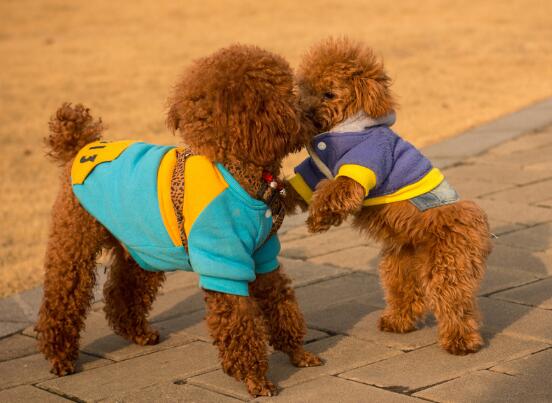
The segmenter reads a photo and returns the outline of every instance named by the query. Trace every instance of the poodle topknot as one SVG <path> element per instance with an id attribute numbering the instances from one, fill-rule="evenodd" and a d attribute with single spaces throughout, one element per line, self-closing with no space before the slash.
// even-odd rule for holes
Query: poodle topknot
<path id="1" fill-rule="evenodd" d="M 312 119 L 319 132 L 324 132 L 362 110 L 369 116 L 373 118 L 379 118 L 388 114 L 393 111 L 396 105 L 393 95 L 390 89 L 391 80 L 383 68 L 383 63 L 377 58 L 372 49 L 360 42 L 356 42 L 347 38 L 329 38 L 310 48 L 301 61 L 297 74 L 297 80 L 301 94 L 301 99 L 304 109 Z"/>
<path id="2" fill-rule="evenodd" d="M 302 136 L 299 112 L 294 87 L 292 71 L 286 59 L 255 46 L 234 45 L 218 51 L 207 57 L 196 60 L 184 73 L 181 79 L 175 87 L 169 101 L 167 124 L 172 131 L 178 130 L 183 141 L 197 152 L 219 162 L 237 158 L 258 165 L 266 165 L 275 160 L 279 160 L 289 153 L 297 151 L 304 145 L 306 139 Z"/>

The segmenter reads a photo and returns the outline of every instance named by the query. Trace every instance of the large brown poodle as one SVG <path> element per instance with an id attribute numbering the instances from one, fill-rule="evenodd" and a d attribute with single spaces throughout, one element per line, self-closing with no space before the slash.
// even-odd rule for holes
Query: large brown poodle
<path id="1" fill-rule="evenodd" d="M 53 208 L 51 229 L 45 260 L 44 296 L 37 325 L 39 348 L 51 363 L 53 372 L 61 376 L 74 372 L 79 346 L 79 336 L 92 300 L 97 257 L 103 249 L 112 249 L 113 261 L 104 290 L 106 316 L 113 331 L 139 345 L 158 344 L 159 334 L 147 321 L 148 314 L 165 277 L 164 271 L 175 269 L 193 270 L 199 273 L 207 307 L 207 325 L 218 348 L 223 370 L 245 384 L 252 395 L 273 395 L 277 389 L 267 378 L 267 343 L 289 355 L 292 363 L 299 367 L 321 365 L 320 359 L 302 348 L 306 327 L 288 278 L 276 262 L 279 245 L 275 234 L 283 219 L 282 192 L 277 179 L 283 157 L 304 145 L 308 127 L 303 127 L 290 68 L 283 58 L 253 46 L 233 45 L 195 62 L 184 74 L 170 98 L 167 122 L 170 130 L 179 131 L 186 148 L 163 147 L 137 142 L 106 142 L 100 140 L 103 129 L 101 120 L 95 121 L 84 106 L 64 104 L 50 121 L 51 134 L 47 140 L 51 156 L 62 165 L 61 187 Z M 124 208 L 116 214 L 111 210 L 130 194 L 129 219 L 124 221 L 127 212 Z M 131 174 L 113 179 L 117 168 L 122 173 L 129 167 Z M 228 206 L 228 216 L 214 214 Z M 153 231 L 160 224 L 163 233 Z"/>
<path id="2" fill-rule="evenodd" d="M 346 39 L 329 39 L 313 47 L 304 58 L 297 74 L 303 107 L 321 133 L 313 137 L 309 147 L 310 157 L 295 169 L 296 175 L 288 183 L 289 208 L 298 203 L 304 210 L 310 203 L 308 223 L 310 232 L 319 232 L 341 224 L 349 214 L 353 216 L 352 225 L 383 244 L 380 274 L 386 296 L 387 307 L 379 319 L 379 328 L 384 331 L 405 333 L 416 329 L 416 323 L 430 309 L 438 320 L 440 345 L 450 353 L 461 355 L 477 351 L 483 345 L 479 331 L 480 317 L 476 301 L 476 291 L 484 272 L 486 258 L 491 249 L 489 228 L 485 213 L 473 202 L 460 200 L 453 188 L 422 154 L 390 129 L 395 119 L 395 103 L 390 90 L 390 79 L 371 50 L 362 44 Z"/>

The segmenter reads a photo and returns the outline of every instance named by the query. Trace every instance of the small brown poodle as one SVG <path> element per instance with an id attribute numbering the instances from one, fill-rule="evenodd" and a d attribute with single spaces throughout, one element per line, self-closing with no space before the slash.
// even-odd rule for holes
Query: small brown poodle
<path id="1" fill-rule="evenodd" d="M 279 242 L 276 233 L 283 219 L 283 193 L 278 179 L 282 158 L 305 145 L 309 128 L 303 125 L 290 67 L 283 58 L 253 46 L 233 45 L 195 62 L 185 73 L 170 98 L 167 122 L 170 129 L 179 132 L 187 147 L 175 148 L 130 141 L 118 142 L 101 141 L 102 123 L 94 120 L 85 106 L 64 104 L 50 121 L 50 136 L 46 141 L 52 157 L 62 165 L 61 187 L 53 208 L 51 230 L 45 260 L 44 296 L 37 325 L 39 348 L 51 363 L 53 372 L 60 376 L 74 372 L 79 346 L 79 336 L 92 300 L 97 256 L 105 249 L 112 251 L 113 261 L 104 290 L 106 318 L 115 332 L 138 345 L 158 344 L 159 334 L 147 321 L 148 314 L 165 277 L 164 271 L 179 269 L 198 272 L 207 307 L 207 325 L 218 348 L 223 370 L 245 384 L 252 395 L 273 395 L 277 389 L 267 378 L 267 343 L 289 355 L 292 363 L 299 367 L 320 365 L 322 360 L 302 348 L 306 327 L 290 282 L 278 263 Z"/>
<path id="2" fill-rule="evenodd" d="M 311 232 L 320 232 L 341 224 L 350 215 L 354 216 L 352 225 L 383 244 L 380 273 L 386 296 L 387 307 L 379 320 L 379 328 L 384 331 L 404 333 L 415 330 L 417 321 L 430 309 L 438 320 L 440 345 L 450 353 L 461 355 L 478 351 L 482 344 L 479 328 L 480 317 L 476 301 L 476 291 L 484 272 L 486 258 L 491 249 L 489 227 L 485 213 L 472 201 L 462 201 L 440 172 L 417 150 L 390 129 L 395 119 L 395 103 L 390 90 L 390 79 L 371 50 L 362 44 L 346 39 L 329 39 L 313 47 L 304 57 L 297 76 L 303 108 L 321 134 L 314 136 L 308 147 L 310 156 L 295 169 L 296 174 L 286 186 L 289 194 L 288 209 L 298 204 L 304 209 L 310 204 L 307 224 Z"/>

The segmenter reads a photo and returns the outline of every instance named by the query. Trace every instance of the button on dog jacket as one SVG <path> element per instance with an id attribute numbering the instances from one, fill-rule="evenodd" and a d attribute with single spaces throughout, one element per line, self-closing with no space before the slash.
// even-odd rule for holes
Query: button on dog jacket
<path id="1" fill-rule="evenodd" d="M 267 273 L 279 267 L 277 257 L 281 245 L 276 234 L 267 239 L 272 227 L 272 213 L 265 203 L 250 196 L 221 164 L 213 163 L 203 156 L 191 156 L 186 160 L 183 214 L 188 250 L 183 246 L 170 194 L 171 179 L 176 162 L 176 148 L 138 142 L 118 142 L 94 142 L 80 150 L 73 163 L 71 172 L 73 191 L 82 206 L 114 235 L 143 269 L 151 271 L 185 270 L 200 273 L 200 287 L 229 294 L 248 295 L 248 283 L 254 280 L 257 273 Z"/>
<path id="2" fill-rule="evenodd" d="M 353 132 L 328 132 L 315 136 L 311 143 L 311 156 L 295 168 L 295 175 L 290 181 L 295 190 L 309 203 L 317 184 L 328 177 L 346 176 L 356 181 L 364 187 L 366 194 L 364 205 L 369 206 L 411 199 L 431 191 L 437 187 L 444 179 L 443 174 L 437 169 L 413 146 L 401 138 L 385 125 L 377 125 Z M 330 171 L 324 174 L 320 167 L 320 161 Z"/>

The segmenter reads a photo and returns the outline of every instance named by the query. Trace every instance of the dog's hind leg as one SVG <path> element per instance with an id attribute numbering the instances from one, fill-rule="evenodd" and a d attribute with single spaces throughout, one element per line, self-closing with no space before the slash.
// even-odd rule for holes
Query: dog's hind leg
<path id="1" fill-rule="evenodd" d="M 387 306 L 380 318 L 378 324 L 379 330 L 392 332 L 403 333 L 412 331 L 416 329 L 416 321 L 425 314 L 426 307 L 424 301 L 424 294 L 419 282 L 419 275 L 414 258 L 414 248 L 410 245 L 402 245 L 399 247 L 385 247 L 382 253 L 382 260 L 379 267 L 381 280 L 385 291 Z"/>
<path id="2" fill-rule="evenodd" d="M 156 297 L 157 293 L 165 278 L 165 272 L 152 272 L 141 269 L 134 260 L 119 244 L 115 244 L 113 251 L 113 257 L 107 282 L 104 286 L 104 294 L 105 302 L 104 311 L 109 324 L 117 334 L 139 345 L 150 345 L 159 343 L 159 332 L 152 328 L 147 319 L 148 314 Z"/>
<path id="3" fill-rule="evenodd" d="M 107 230 L 82 208 L 73 194 L 69 181 L 65 180 L 54 204 L 50 234 L 45 259 L 45 271 L 44 294 L 36 327 L 39 349 L 51 363 L 53 373 L 61 376 L 74 372 L 74 365 L 78 356 L 80 332 L 83 328 L 86 314 L 91 304 L 95 282 L 96 259 L 108 235 Z M 65 177 L 69 178 L 68 168 Z"/>
<path id="4" fill-rule="evenodd" d="M 476 301 L 476 292 L 484 270 L 482 260 L 473 260 L 470 256 L 468 243 L 466 239 L 462 240 L 458 235 L 451 233 L 447 239 L 435 243 L 423 253 L 427 258 L 427 272 L 425 273 L 426 293 L 429 304 L 437 319 L 439 332 L 439 344 L 451 354 L 462 355 L 478 351 L 484 342 L 478 332 L 480 316 Z"/>
<path id="5" fill-rule="evenodd" d="M 269 335 L 269 342 L 275 349 L 288 354 L 293 364 L 298 367 L 306 367 L 322 365 L 321 359 L 312 353 L 305 350 L 303 346 L 303 341 L 306 334 L 306 328 L 305 321 L 298 305 L 289 277 L 279 268 L 273 272 L 258 275 L 256 279 L 250 286 L 251 293 L 257 300 L 267 323 Z"/>

